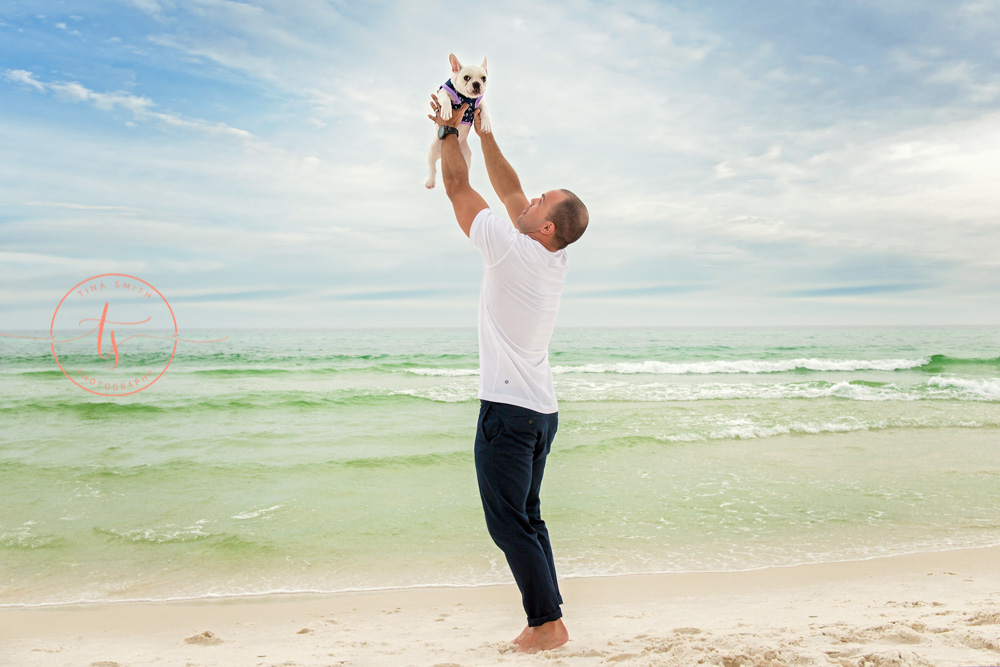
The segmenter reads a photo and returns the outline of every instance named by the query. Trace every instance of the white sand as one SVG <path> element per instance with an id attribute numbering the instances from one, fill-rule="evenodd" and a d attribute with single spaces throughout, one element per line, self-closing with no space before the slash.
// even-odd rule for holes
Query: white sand
<path id="1" fill-rule="evenodd" d="M 367 593 L 162 603 L 77 605 L 60 607 L 0 609 L 0 663 L 14 665 L 392 665 L 688 665 L 1000 665 L 1000 547 L 735 573 L 632 576 L 567 580 L 562 583 L 565 619 L 572 639 L 565 647 L 531 656 L 512 653 L 510 641 L 525 625 L 514 586 L 398 590 Z"/>

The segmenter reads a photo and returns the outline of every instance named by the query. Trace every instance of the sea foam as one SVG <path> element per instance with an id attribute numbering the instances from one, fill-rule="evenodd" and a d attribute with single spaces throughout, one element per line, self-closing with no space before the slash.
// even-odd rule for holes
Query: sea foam
<path id="1" fill-rule="evenodd" d="M 995 401 L 1000 401 L 1000 378 L 990 378 L 982 379 L 936 376 L 929 379 L 927 384 L 932 387 L 936 387 L 946 390 L 952 394 L 959 394 L 961 398 L 974 400 Z"/>
<path id="2" fill-rule="evenodd" d="M 787 372 L 798 370 L 823 371 L 848 371 L 869 370 L 890 371 L 917 368 L 929 362 L 929 358 L 917 359 L 878 359 L 874 360 L 797 358 L 786 360 L 758 360 L 750 359 L 676 363 L 651 360 L 636 362 L 622 362 L 606 364 L 589 364 L 578 366 L 554 366 L 552 371 L 559 374 L 578 373 L 657 374 L 677 375 L 690 374 L 753 374 Z"/>

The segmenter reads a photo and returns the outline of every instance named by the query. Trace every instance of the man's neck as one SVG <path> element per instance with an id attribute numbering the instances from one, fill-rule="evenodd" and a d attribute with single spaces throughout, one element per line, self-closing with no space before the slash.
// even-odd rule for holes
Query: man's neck
<path id="1" fill-rule="evenodd" d="M 546 241 L 552 237 L 550 236 L 544 236 L 535 232 L 533 232 L 526 235 L 538 242 L 550 252 L 553 253 L 558 252 L 559 248 L 554 247 L 554 245 L 550 245 L 549 243 L 555 244 L 553 239 L 547 243 Z"/>

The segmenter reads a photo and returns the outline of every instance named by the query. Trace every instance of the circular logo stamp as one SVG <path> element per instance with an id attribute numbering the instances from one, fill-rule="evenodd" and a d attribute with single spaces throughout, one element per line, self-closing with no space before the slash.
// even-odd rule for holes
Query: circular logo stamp
<path id="1" fill-rule="evenodd" d="M 52 353 L 60 369 L 78 387 L 100 396 L 126 396 L 146 389 L 163 376 L 174 357 L 178 343 L 176 318 L 166 298 L 152 285 L 138 277 L 117 273 L 99 274 L 80 282 L 67 292 L 58 305 L 53 315 L 50 330 Z"/>

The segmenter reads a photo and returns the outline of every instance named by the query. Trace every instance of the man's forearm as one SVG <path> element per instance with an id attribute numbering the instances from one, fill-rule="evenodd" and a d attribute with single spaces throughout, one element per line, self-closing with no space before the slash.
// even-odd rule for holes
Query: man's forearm
<path id="1" fill-rule="evenodd" d="M 469 181 L 469 175 L 468 166 L 462 153 L 457 136 L 451 135 L 442 140 L 442 153 L 441 157 L 442 179 L 447 194 L 455 186 L 467 185 Z"/>
<path id="2" fill-rule="evenodd" d="M 507 195 L 523 192 L 518 178 L 514 170 L 501 153 L 492 133 L 481 135 L 481 144 L 486 167 L 491 184 L 500 199 L 505 202 Z"/>

